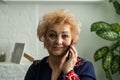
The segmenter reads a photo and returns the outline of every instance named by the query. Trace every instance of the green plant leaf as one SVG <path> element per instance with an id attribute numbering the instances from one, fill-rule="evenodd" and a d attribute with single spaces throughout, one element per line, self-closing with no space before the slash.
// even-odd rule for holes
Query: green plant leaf
<path id="1" fill-rule="evenodd" d="M 120 3 L 118 1 L 114 1 L 116 2 L 113 2 L 113 5 L 115 9 L 116 13 L 120 15 Z"/>
<path id="2" fill-rule="evenodd" d="M 103 56 L 104 58 L 109 49 L 109 47 L 105 46 L 101 48 L 96 51 L 94 55 L 94 60 L 97 61 L 103 58 Z"/>
<path id="3" fill-rule="evenodd" d="M 115 55 L 117 56 L 114 56 L 111 62 L 111 70 L 112 74 L 117 73 L 115 72 L 119 71 L 119 66 L 120 56 L 119 55 Z"/>
<path id="4" fill-rule="evenodd" d="M 119 45 L 119 39 L 118 41 L 112 44 L 111 49 L 112 51 L 116 49 Z"/>
<path id="5" fill-rule="evenodd" d="M 111 25 L 107 23 L 102 21 L 98 21 L 100 22 L 96 22 L 91 25 L 91 31 L 97 31 L 102 29 L 107 30 L 112 30 L 111 26 L 109 26 Z"/>
<path id="6" fill-rule="evenodd" d="M 110 51 L 106 54 L 105 58 L 103 58 L 102 62 L 102 66 L 104 70 L 109 70 L 111 65 L 111 62 L 113 57 L 113 53 Z"/>
<path id="7" fill-rule="evenodd" d="M 118 46 L 115 50 L 120 56 L 120 39 L 118 39 L 116 43 Z"/>
<path id="8" fill-rule="evenodd" d="M 118 40 L 119 36 L 119 33 L 116 32 L 111 30 L 105 30 L 101 29 L 103 30 L 99 30 L 95 33 L 102 38 L 107 40 L 112 41 Z"/>
<path id="9" fill-rule="evenodd" d="M 109 0 L 109 2 L 114 2 L 118 0 L 116 0 Z"/>
<path id="10" fill-rule="evenodd" d="M 120 74 L 120 62 L 119 62 L 119 74 Z M 119 60 L 120 61 L 120 60 Z"/>
<path id="11" fill-rule="evenodd" d="M 112 27 L 114 31 L 119 32 L 120 32 L 120 25 L 118 23 L 114 23 L 110 25 L 112 26 L 110 27 Z"/>
<path id="12" fill-rule="evenodd" d="M 111 74 L 109 70 L 105 70 L 106 78 L 109 80 L 113 80 Z"/>

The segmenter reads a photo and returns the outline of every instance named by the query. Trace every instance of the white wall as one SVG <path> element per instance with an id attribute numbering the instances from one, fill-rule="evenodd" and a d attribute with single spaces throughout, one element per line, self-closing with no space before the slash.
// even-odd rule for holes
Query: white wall
<path id="1" fill-rule="evenodd" d="M 0 48 L 6 52 L 7 56 L 6 62 L 9 62 L 11 58 L 11 54 L 13 50 L 14 46 L 14 45 L 16 42 L 20 42 L 25 43 L 25 47 L 24 52 L 25 52 L 37 59 L 40 59 L 47 55 L 48 55 L 46 50 L 45 50 L 43 45 L 42 43 L 38 41 L 38 39 L 36 35 L 36 31 L 37 25 L 39 19 L 43 14 L 47 12 L 52 11 L 58 8 L 64 8 L 68 9 L 81 21 L 82 25 L 81 29 L 82 29 L 80 36 L 80 38 L 78 44 L 76 45 L 77 51 L 78 49 L 79 56 L 87 59 L 93 62 L 94 65 L 97 78 L 97 80 L 105 80 L 105 76 L 103 71 L 101 67 L 101 63 L 99 62 L 95 63 L 93 59 L 93 55 L 96 50 L 97 49 L 105 45 L 106 44 L 107 46 L 108 42 L 102 39 L 95 35 L 95 33 L 90 32 L 90 26 L 93 22 L 100 21 L 105 21 L 109 23 L 120 21 L 119 19 L 120 17 L 114 12 L 114 8 L 111 6 L 113 5 L 106 2 L 95 3 L 93 2 L 89 3 L 85 2 L 70 2 L 66 3 L 62 2 L 54 3 L 45 2 L 41 3 L 35 3 L 29 2 L 31 3 L 23 2 L 19 2 L 2 3 L 1 1 L 0 6 Z M 21 64 L 31 64 L 27 59 L 23 58 L 22 59 Z"/>

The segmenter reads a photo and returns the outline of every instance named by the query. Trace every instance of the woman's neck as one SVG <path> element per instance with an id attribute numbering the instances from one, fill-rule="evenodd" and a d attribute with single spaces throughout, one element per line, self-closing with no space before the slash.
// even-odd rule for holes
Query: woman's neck
<path id="1" fill-rule="evenodd" d="M 53 56 L 50 55 L 48 58 L 48 62 L 50 66 L 52 69 L 52 70 L 56 70 L 61 69 L 66 59 L 66 58 L 63 57 Z"/>
<path id="2" fill-rule="evenodd" d="M 66 59 L 65 57 L 51 56 L 51 54 L 48 58 L 48 61 L 50 68 L 51 66 L 52 72 L 51 80 L 57 80 L 57 79 L 62 71 L 62 68 L 64 63 Z"/>

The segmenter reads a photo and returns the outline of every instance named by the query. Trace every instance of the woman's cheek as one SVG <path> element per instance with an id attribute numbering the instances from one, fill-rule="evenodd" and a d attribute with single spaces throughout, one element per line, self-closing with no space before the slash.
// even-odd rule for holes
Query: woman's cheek
<path id="1" fill-rule="evenodd" d="M 63 43 L 67 46 L 70 46 L 71 44 L 71 40 L 68 40 Z"/>
<path id="2" fill-rule="evenodd" d="M 45 41 L 45 46 L 47 47 L 51 47 L 52 43 L 53 43 L 52 40 L 46 38 Z"/>

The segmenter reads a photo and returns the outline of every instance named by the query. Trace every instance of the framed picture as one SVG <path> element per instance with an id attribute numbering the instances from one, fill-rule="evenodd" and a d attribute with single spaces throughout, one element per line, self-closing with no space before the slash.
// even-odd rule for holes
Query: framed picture
<path id="1" fill-rule="evenodd" d="M 19 64 L 21 60 L 22 55 L 24 50 L 25 43 L 15 43 L 15 46 L 12 54 L 11 61 L 11 62 Z"/>

